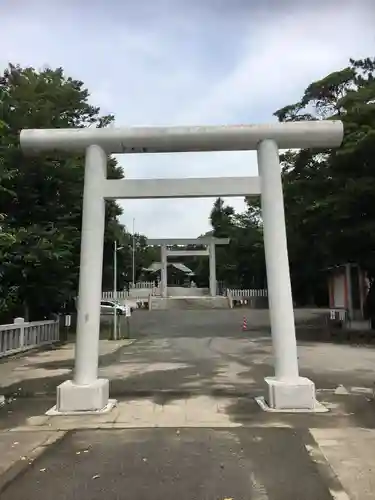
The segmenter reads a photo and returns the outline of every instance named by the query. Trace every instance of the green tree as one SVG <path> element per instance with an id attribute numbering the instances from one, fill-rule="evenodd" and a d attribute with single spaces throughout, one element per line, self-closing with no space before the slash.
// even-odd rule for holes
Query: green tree
<path id="1" fill-rule="evenodd" d="M 248 208 L 243 214 L 236 214 L 234 208 L 224 204 L 222 199 L 218 198 L 215 203 L 211 212 L 210 221 L 213 228 L 212 234 L 216 237 L 230 237 L 230 245 L 217 248 L 217 279 L 225 282 L 227 286 L 248 288 L 253 287 L 263 287 L 265 282 L 265 272 L 263 238 L 261 223 L 258 206 L 252 204 L 252 200 L 248 199 Z"/>
<path id="2" fill-rule="evenodd" d="M 248 208 L 241 214 L 235 215 L 235 231 L 233 231 L 232 240 L 234 248 L 234 258 L 236 265 L 238 285 L 245 289 L 250 288 L 262 288 L 266 287 L 266 278 L 265 259 L 263 237 L 262 222 L 258 214 L 258 208 L 248 204 Z"/>
<path id="3" fill-rule="evenodd" d="M 346 262 L 356 262 L 373 275 L 375 270 L 375 207 L 372 199 L 375 188 L 374 158 L 375 150 L 375 59 L 366 58 L 362 60 L 350 60 L 349 66 L 309 85 L 300 101 L 295 104 L 286 106 L 275 113 L 280 121 L 297 121 L 303 119 L 339 119 L 343 121 L 345 132 L 342 146 L 336 150 L 287 152 L 282 158 L 283 166 L 284 188 L 291 265 L 294 284 L 298 284 L 299 294 L 312 294 L 306 288 L 317 288 L 319 278 L 324 276 L 322 271 L 325 267 Z"/>
<path id="4" fill-rule="evenodd" d="M 327 299 L 326 275 L 324 271 L 328 266 L 349 262 L 357 262 L 375 278 L 375 207 L 373 200 L 375 189 L 375 58 L 367 58 L 360 60 L 350 60 L 348 67 L 332 73 L 308 86 L 300 100 L 275 112 L 275 116 L 282 122 L 307 120 L 338 119 L 343 120 L 345 133 L 342 147 L 332 150 L 310 150 L 288 151 L 281 155 L 282 170 L 289 252 L 294 298 L 300 304 L 310 302 L 324 303 Z M 216 201 L 211 214 L 211 221 L 214 236 L 229 236 L 231 240 L 230 248 L 220 250 L 220 261 L 223 269 L 221 277 L 234 280 L 244 287 L 250 283 L 261 283 L 265 273 L 261 214 L 259 201 L 249 198 L 247 202 L 248 209 L 242 214 L 235 214 L 233 209 L 224 205 L 222 200 Z"/>
<path id="5" fill-rule="evenodd" d="M 19 146 L 19 132 L 25 128 L 103 127 L 113 122 L 113 115 L 101 116 L 100 109 L 89 103 L 89 92 L 81 81 L 67 77 L 61 68 L 37 71 L 33 68 L 9 65 L 0 78 L 1 133 L 0 152 L 0 212 L 5 215 L 2 225 L 3 235 L 9 234 L 11 238 L 2 238 L 1 291 L 2 296 L 12 286 L 15 294 L 8 307 L 3 301 L 0 315 L 13 316 L 22 304 L 24 314 L 33 319 L 40 319 L 40 315 L 48 311 L 59 310 L 64 302 L 77 294 L 79 265 L 81 217 L 84 169 L 83 156 L 66 154 L 42 154 L 35 157 L 24 156 Z M 110 259 L 108 250 L 114 239 L 125 232 L 117 219 L 122 210 L 115 202 L 108 202 L 106 213 L 105 252 L 105 268 Z M 121 179 L 123 172 L 112 158 L 108 164 L 108 177 Z"/>

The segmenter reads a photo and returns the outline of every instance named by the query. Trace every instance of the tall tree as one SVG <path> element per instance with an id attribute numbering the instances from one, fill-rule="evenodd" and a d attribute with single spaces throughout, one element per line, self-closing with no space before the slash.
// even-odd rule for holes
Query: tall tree
<path id="1" fill-rule="evenodd" d="M 104 116 L 100 114 L 100 109 L 89 102 L 89 92 L 81 81 L 66 76 L 62 68 L 38 70 L 30 67 L 24 68 L 10 64 L 0 78 L 0 102 L 2 113 L 0 151 L 0 213 L 4 214 L 1 231 L 11 237 L 2 238 L 0 271 L 1 275 L 0 294 L 4 296 L 12 285 L 13 295 L 9 305 L 3 302 L 0 314 L 9 318 L 16 313 L 40 320 L 41 315 L 59 309 L 63 303 L 77 294 L 79 263 L 81 216 L 84 171 L 83 156 L 67 154 L 42 154 L 35 157 L 24 157 L 19 145 L 19 132 L 25 128 L 101 127 L 109 125 L 114 119 L 112 115 Z M 107 205 L 106 218 L 105 248 L 109 247 L 114 239 L 124 232 L 116 220 L 122 211 L 116 203 L 110 201 Z M 108 177 L 121 179 L 123 172 L 113 159 L 108 162 Z M 105 250 L 106 263 L 111 258 Z"/>
<path id="2" fill-rule="evenodd" d="M 375 207 L 373 201 L 375 186 L 374 156 L 375 150 L 375 59 L 366 58 L 362 60 L 350 60 L 349 66 L 309 85 L 300 101 L 278 110 L 275 114 L 280 121 L 297 121 L 303 119 L 339 119 L 343 121 L 345 130 L 343 144 L 338 150 L 289 152 L 283 156 L 284 195 L 285 199 L 290 253 L 294 283 L 299 282 L 301 288 L 306 288 L 307 283 L 314 283 L 324 267 L 350 261 L 358 263 L 373 275 L 375 271 Z"/>
<path id="3" fill-rule="evenodd" d="M 328 266 L 349 262 L 357 262 L 375 278 L 375 207 L 373 200 L 375 189 L 375 58 L 368 58 L 359 60 L 350 60 L 348 67 L 330 74 L 324 78 L 309 85 L 298 102 L 285 106 L 274 113 L 281 122 L 306 120 L 337 119 L 343 120 L 345 132 L 342 146 L 335 150 L 312 150 L 286 151 L 281 157 L 289 252 L 294 298 L 300 304 L 313 301 L 323 303 L 327 300 L 326 277 L 324 271 Z M 248 210 L 241 214 L 235 214 L 231 207 L 226 207 L 221 199 L 216 201 L 211 214 L 211 222 L 215 236 L 231 236 L 231 248 L 220 251 L 226 280 L 231 277 L 243 286 L 257 274 L 250 262 L 256 263 L 255 269 L 260 271 L 255 281 L 260 282 L 265 272 L 260 205 L 257 200 L 247 199 Z"/>
<path id="4" fill-rule="evenodd" d="M 257 207 L 252 205 L 249 199 L 247 210 L 241 214 L 236 214 L 234 208 L 224 204 L 223 199 L 219 198 L 215 201 L 211 214 L 210 219 L 213 230 L 212 234 L 216 237 L 230 237 L 230 245 L 217 248 L 217 280 L 224 281 L 228 286 L 248 288 L 256 286 L 260 287 L 264 287 L 265 271 L 264 262 L 263 239 L 261 221 Z"/>

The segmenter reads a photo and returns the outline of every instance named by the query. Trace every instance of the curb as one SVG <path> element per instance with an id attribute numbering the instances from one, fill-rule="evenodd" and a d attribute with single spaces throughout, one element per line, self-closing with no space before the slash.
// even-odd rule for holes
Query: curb
<path id="1" fill-rule="evenodd" d="M 56 445 L 66 437 L 68 431 L 56 431 L 53 435 L 48 438 L 41 444 L 37 446 L 23 459 L 19 459 L 7 468 L 0 476 L 0 494 L 4 492 L 19 476 L 25 474 L 30 467 L 41 455 L 46 453 L 52 449 Z M 32 433 L 34 429 L 29 429 Z"/>
<path id="2" fill-rule="evenodd" d="M 309 442 L 304 445 L 306 451 L 315 465 L 321 477 L 325 482 L 329 492 L 333 500 L 352 500 L 343 486 L 338 475 L 336 473 L 316 440 L 309 430 Z"/>

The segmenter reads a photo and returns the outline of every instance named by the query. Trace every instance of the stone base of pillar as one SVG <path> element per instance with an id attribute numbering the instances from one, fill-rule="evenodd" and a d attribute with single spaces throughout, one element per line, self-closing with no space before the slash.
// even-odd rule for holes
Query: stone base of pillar
<path id="1" fill-rule="evenodd" d="M 324 412 L 328 410 L 316 400 L 315 385 L 312 381 L 307 378 L 302 377 L 292 380 L 279 379 L 275 377 L 266 377 L 265 382 L 267 387 L 268 395 L 266 398 L 257 398 L 257 402 L 264 411 L 285 412 Z"/>
<path id="2" fill-rule="evenodd" d="M 57 387 L 57 405 L 47 412 L 48 415 L 89 414 L 100 414 L 108 412 L 116 405 L 116 400 L 109 400 L 109 381 L 106 379 L 99 379 L 88 385 L 76 385 L 72 380 L 67 380 Z"/>

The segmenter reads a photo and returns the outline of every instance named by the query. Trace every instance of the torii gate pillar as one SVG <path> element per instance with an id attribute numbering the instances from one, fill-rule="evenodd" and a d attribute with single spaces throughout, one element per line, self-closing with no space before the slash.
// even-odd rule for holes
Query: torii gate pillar
<path id="1" fill-rule="evenodd" d="M 217 291 L 216 268 L 216 245 L 214 241 L 212 241 L 209 245 L 209 284 L 210 294 L 213 298 L 217 295 Z"/>

